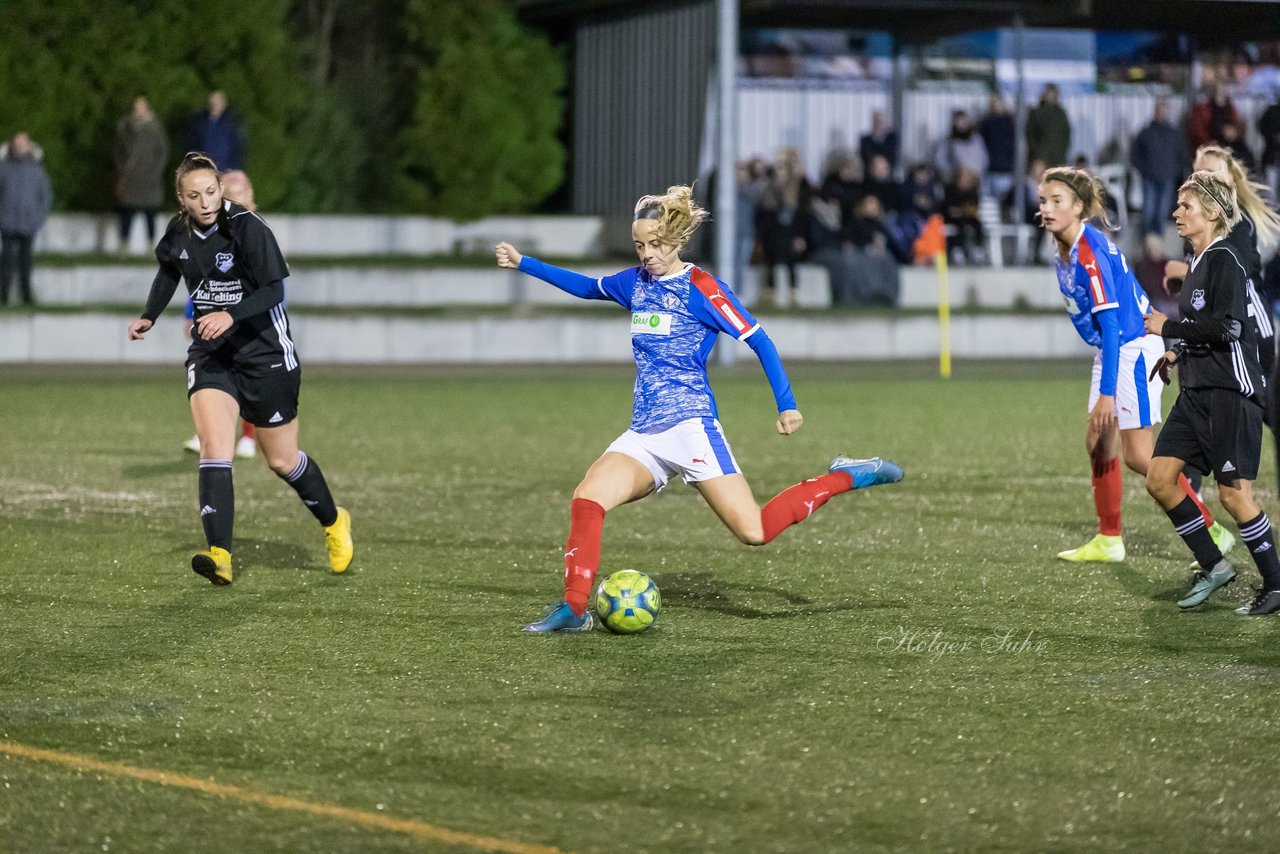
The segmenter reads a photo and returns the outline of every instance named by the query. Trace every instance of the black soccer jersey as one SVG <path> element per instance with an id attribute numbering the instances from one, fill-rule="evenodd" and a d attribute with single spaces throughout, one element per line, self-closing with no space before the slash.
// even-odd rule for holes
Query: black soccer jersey
<path id="1" fill-rule="evenodd" d="M 283 299 L 283 281 L 290 272 L 271 230 L 260 217 L 235 203 L 225 201 L 217 219 L 206 231 L 189 225 L 183 216 L 174 216 L 154 252 L 160 265 L 143 317 L 154 321 L 171 299 L 180 277 L 186 284 L 196 319 L 215 311 L 227 311 L 236 321 L 228 333 L 210 342 L 194 337 L 191 349 L 210 351 L 231 348 L 237 364 L 265 363 L 272 368 L 296 369 L 297 362 Z"/>
<path id="2" fill-rule="evenodd" d="M 1218 239 L 1193 261 L 1179 294 L 1179 305 L 1183 319 L 1166 323 L 1162 333 L 1167 337 L 1182 339 L 1184 346 L 1178 361 L 1180 385 L 1186 388 L 1223 388 L 1235 390 L 1247 397 L 1261 397 L 1265 384 L 1258 358 L 1256 327 L 1250 320 L 1245 269 L 1232 246 L 1222 239 Z"/>

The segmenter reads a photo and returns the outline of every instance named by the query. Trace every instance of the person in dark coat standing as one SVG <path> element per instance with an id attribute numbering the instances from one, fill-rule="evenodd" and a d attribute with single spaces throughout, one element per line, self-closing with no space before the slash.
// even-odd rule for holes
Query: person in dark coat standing
<path id="1" fill-rule="evenodd" d="M 1071 130 L 1069 118 L 1060 103 L 1058 85 L 1049 82 L 1045 87 L 1038 105 L 1029 111 L 1026 126 L 1026 136 L 1028 151 L 1028 161 L 1041 160 L 1048 167 L 1067 165 L 1067 153 L 1070 143 Z"/>
<path id="2" fill-rule="evenodd" d="M 117 124 L 113 154 L 117 172 L 116 193 L 119 216 L 119 235 L 121 250 L 127 249 L 130 229 L 135 214 L 143 213 L 149 245 L 155 241 L 155 218 L 163 198 L 165 175 L 169 154 L 169 140 L 145 96 L 139 96 L 134 100 L 131 112 L 121 118 Z"/>
<path id="3" fill-rule="evenodd" d="M 898 164 L 899 146 L 898 136 L 887 116 L 883 111 L 877 110 L 872 112 L 872 124 L 871 131 L 860 138 L 859 152 L 864 168 L 868 168 L 874 156 L 882 156 L 888 161 L 891 172 L 895 172 Z"/>
<path id="4" fill-rule="evenodd" d="M 1156 104 L 1152 120 L 1136 137 L 1131 149 L 1131 163 L 1142 179 L 1142 235 L 1162 234 L 1166 224 L 1170 223 L 1176 202 L 1176 191 L 1183 178 L 1190 170 L 1190 157 L 1183 134 L 1170 122 L 1170 111 L 1167 102 L 1160 100 Z"/>
<path id="5" fill-rule="evenodd" d="M 226 95 L 221 91 L 214 91 L 209 94 L 207 110 L 201 114 L 192 127 L 188 149 L 205 153 L 225 171 L 244 168 L 244 139 L 239 120 L 228 108 Z"/>
<path id="6" fill-rule="evenodd" d="M 978 131 L 984 142 L 988 156 L 987 173 L 983 181 L 983 190 L 999 200 L 1006 196 L 1014 185 L 1016 125 L 1011 110 L 999 93 L 993 93 L 990 98 L 988 111 L 979 122 Z"/>
<path id="7" fill-rule="evenodd" d="M 7 153 L 0 161 L 0 304 L 7 304 L 10 284 L 17 277 L 23 304 L 34 305 L 31 283 L 32 273 L 32 249 L 35 236 L 46 222 L 51 209 L 52 200 L 51 181 L 28 134 L 20 131 L 10 142 Z"/>

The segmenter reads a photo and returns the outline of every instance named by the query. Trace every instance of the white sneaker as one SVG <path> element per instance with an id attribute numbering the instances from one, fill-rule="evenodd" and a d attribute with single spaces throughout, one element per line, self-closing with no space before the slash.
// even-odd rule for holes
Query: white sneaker
<path id="1" fill-rule="evenodd" d="M 256 453 L 256 441 L 252 438 L 248 436 L 241 436 L 237 443 L 235 451 L 235 456 L 239 458 L 253 458 Z"/>
<path id="2" fill-rule="evenodd" d="M 183 443 L 184 450 L 198 454 L 200 451 L 200 441 L 198 435 L 194 435 Z"/>

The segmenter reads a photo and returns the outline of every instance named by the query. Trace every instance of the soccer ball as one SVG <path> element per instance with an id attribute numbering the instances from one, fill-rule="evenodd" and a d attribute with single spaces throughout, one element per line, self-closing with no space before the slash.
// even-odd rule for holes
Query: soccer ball
<path id="1" fill-rule="evenodd" d="M 599 621 L 611 632 L 622 634 L 635 634 L 647 630 L 657 618 L 661 607 L 661 597 L 657 587 L 649 576 L 634 570 L 624 570 L 613 573 L 601 582 L 595 594 L 594 609 Z"/>

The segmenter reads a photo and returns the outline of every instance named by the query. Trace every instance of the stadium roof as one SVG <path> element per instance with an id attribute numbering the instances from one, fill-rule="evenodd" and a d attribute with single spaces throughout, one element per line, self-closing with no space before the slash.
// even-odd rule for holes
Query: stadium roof
<path id="1" fill-rule="evenodd" d="M 904 42 L 928 42 L 945 35 L 1011 26 L 1019 14 L 1026 26 L 1075 28 L 1101 30 L 1138 30 L 1194 33 L 1202 43 L 1215 44 L 1280 39 L 1280 0 L 1161 0 L 1157 2 L 1102 0 L 740 0 L 740 15 L 743 26 L 837 28 L 890 31 Z M 550 24 L 602 17 L 613 17 L 667 7 L 689 5 L 668 0 L 519 0 L 522 15 L 531 22 Z"/>

